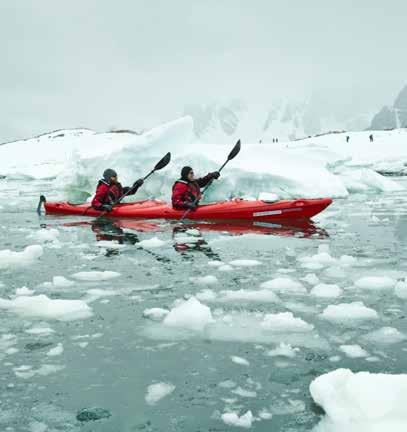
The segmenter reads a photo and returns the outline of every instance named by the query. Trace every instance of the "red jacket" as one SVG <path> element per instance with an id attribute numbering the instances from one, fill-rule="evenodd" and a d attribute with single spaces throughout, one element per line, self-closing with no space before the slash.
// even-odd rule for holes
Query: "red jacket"
<path id="1" fill-rule="evenodd" d="M 98 211 L 102 205 L 108 204 L 108 205 L 112 204 L 122 197 L 125 194 L 130 195 L 134 194 L 136 190 L 129 190 L 132 188 L 126 187 L 122 187 L 121 183 L 111 184 L 102 179 L 98 184 L 95 195 L 91 203 L 92 207 Z"/>
<path id="2" fill-rule="evenodd" d="M 192 182 L 189 182 L 182 179 L 177 180 L 173 185 L 172 194 L 172 204 L 174 208 L 179 209 L 187 208 L 186 205 L 187 204 L 195 201 L 201 199 L 201 194 L 200 189 L 208 184 L 212 180 L 213 176 L 209 174 L 204 177 L 197 179 Z"/>

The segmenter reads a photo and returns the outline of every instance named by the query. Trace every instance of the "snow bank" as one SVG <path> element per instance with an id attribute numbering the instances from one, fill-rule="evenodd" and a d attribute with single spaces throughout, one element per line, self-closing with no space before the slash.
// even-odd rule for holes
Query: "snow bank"
<path id="1" fill-rule="evenodd" d="M 21 296 L 17 297 L 13 300 L 0 299 L 0 309 L 5 309 L 24 317 L 28 317 L 46 319 L 51 319 L 63 321 L 69 321 L 88 318 L 92 315 L 92 310 L 84 301 L 78 300 L 73 300 L 51 299 L 44 295 L 39 295 L 37 296 Z"/>
<path id="2" fill-rule="evenodd" d="M 164 325 L 171 327 L 179 327 L 194 331 L 202 331 L 206 326 L 214 321 L 209 307 L 199 302 L 195 297 L 191 297 L 191 298 L 170 310 L 170 311 L 163 321 Z"/>
<path id="3" fill-rule="evenodd" d="M 170 383 L 160 382 L 159 383 L 155 383 L 148 386 L 147 391 L 145 398 L 146 403 L 150 405 L 155 405 L 159 401 L 170 394 L 175 390 L 176 386 Z"/>
<path id="4" fill-rule="evenodd" d="M 43 255 L 43 250 L 42 246 L 38 245 L 32 245 L 26 247 L 23 251 L 19 252 L 15 252 L 7 249 L 5 250 L 0 250 L 0 269 L 4 269 L 22 266 L 29 265 L 34 262 Z"/>
<path id="5" fill-rule="evenodd" d="M 313 380 L 310 385 L 310 393 L 315 402 L 323 408 L 326 414 L 315 430 L 319 432 L 405 432 L 407 422 L 407 412 L 405 408 L 407 401 L 407 375 L 374 374 L 367 372 L 354 373 L 348 369 L 339 369 L 320 376 Z"/>

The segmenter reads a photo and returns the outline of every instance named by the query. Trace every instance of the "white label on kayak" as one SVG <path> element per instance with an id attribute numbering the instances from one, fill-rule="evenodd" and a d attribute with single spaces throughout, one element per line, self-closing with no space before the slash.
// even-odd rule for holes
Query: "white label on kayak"
<path id="1" fill-rule="evenodd" d="M 264 216 L 275 215 L 284 213 L 289 212 L 295 212 L 302 211 L 302 208 L 288 208 L 290 209 L 279 210 L 269 211 L 259 212 L 253 213 L 253 217 L 259 217 Z"/>
<path id="2" fill-rule="evenodd" d="M 282 210 L 275 210 L 273 211 L 269 211 L 259 212 L 253 213 L 253 217 L 257 217 L 273 215 L 282 214 Z"/>

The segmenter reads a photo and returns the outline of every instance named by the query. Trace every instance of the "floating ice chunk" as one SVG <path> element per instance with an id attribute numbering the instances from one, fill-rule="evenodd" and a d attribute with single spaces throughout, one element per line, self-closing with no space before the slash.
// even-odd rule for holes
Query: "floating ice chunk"
<path id="1" fill-rule="evenodd" d="M 392 344 L 401 342 L 406 340 L 406 336 L 397 329 L 393 327 L 382 327 L 382 328 L 368 333 L 361 338 L 369 343 L 378 344 Z"/>
<path id="2" fill-rule="evenodd" d="M 280 300 L 278 296 L 273 292 L 269 290 L 265 289 L 261 290 L 245 290 L 242 289 L 238 290 L 224 290 L 219 293 L 217 300 L 221 302 L 235 301 L 239 301 L 273 303 L 278 303 Z"/>
<path id="3" fill-rule="evenodd" d="M 29 296 L 34 294 L 35 292 L 35 290 L 30 290 L 28 287 L 24 286 L 24 287 L 16 289 L 16 296 Z"/>
<path id="4" fill-rule="evenodd" d="M 249 366 L 250 365 L 249 361 L 241 357 L 237 356 L 231 356 L 232 363 L 233 362 L 237 364 L 245 366 Z"/>
<path id="5" fill-rule="evenodd" d="M 55 347 L 51 348 L 47 353 L 47 356 L 58 356 L 62 354 L 64 350 L 63 345 L 62 343 L 58 343 Z"/>
<path id="6" fill-rule="evenodd" d="M 344 279 L 348 276 L 347 275 L 344 269 L 338 266 L 331 266 L 333 267 L 329 267 L 324 271 L 324 275 L 328 277 L 328 278 L 337 279 Z"/>
<path id="7" fill-rule="evenodd" d="M 74 282 L 69 280 L 62 276 L 54 276 L 53 279 L 52 283 L 54 287 L 59 288 L 63 288 L 70 287 L 74 285 Z"/>
<path id="8" fill-rule="evenodd" d="M 262 283 L 260 286 L 263 289 L 267 289 L 279 292 L 280 293 L 294 293 L 303 294 L 307 292 L 306 288 L 299 282 L 290 278 L 286 277 L 279 277 Z"/>
<path id="9" fill-rule="evenodd" d="M 351 303 L 343 303 L 336 305 L 330 305 L 326 307 L 322 313 L 322 317 L 326 319 L 331 321 L 336 322 L 348 323 L 354 321 L 358 321 L 374 319 L 378 318 L 377 312 L 373 309 L 367 307 L 361 302 L 353 302 Z"/>
<path id="10" fill-rule="evenodd" d="M 48 336 L 56 332 L 52 329 L 53 328 L 42 326 L 37 326 L 26 330 L 26 333 L 38 336 Z"/>
<path id="11" fill-rule="evenodd" d="M 169 312 L 169 310 L 161 308 L 153 308 L 145 309 L 143 312 L 143 317 L 148 318 L 155 321 L 162 321 L 162 320 Z"/>
<path id="12" fill-rule="evenodd" d="M 99 248 L 110 249 L 123 249 L 127 247 L 127 245 L 125 244 L 118 243 L 117 241 L 111 240 L 98 240 L 96 244 Z"/>
<path id="13" fill-rule="evenodd" d="M 279 346 L 278 346 L 274 349 L 267 351 L 267 355 L 271 357 L 281 356 L 290 358 L 294 358 L 299 350 L 299 348 L 294 348 L 290 345 L 292 344 L 287 344 L 283 342 L 281 342 Z"/>
<path id="14" fill-rule="evenodd" d="M 89 271 L 87 272 L 79 272 L 72 275 L 73 278 L 84 281 L 98 281 L 109 280 L 120 276 L 121 274 L 117 272 L 111 271 Z"/>
<path id="15" fill-rule="evenodd" d="M 326 414 L 316 429 L 322 432 L 375 432 L 402 432 L 406 431 L 407 417 L 406 405 L 407 395 L 407 375 L 374 374 L 367 372 L 354 373 L 348 369 L 338 369 L 315 378 L 310 385 L 310 392 L 315 402 L 323 408 Z"/>
<path id="16" fill-rule="evenodd" d="M 402 280 L 404 281 L 398 281 L 395 286 L 395 292 L 396 296 L 402 299 L 407 299 L 407 284 L 406 280 Z"/>
<path id="17" fill-rule="evenodd" d="M 221 418 L 225 424 L 230 425 L 228 426 L 233 426 L 245 428 L 249 428 L 251 427 L 254 420 L 254 418 L 251 411 L 249 410 L 243 415 L 239 417 L 238 413 L 234 412 L 227 412 L 222 414 Z"/>
<path id="18" fill-rule="evenodd" d="M 190 277 L 189 280 L 199 285 L 213 285 L 218 283 L 219 282 L 216 276 L 210 275 L 205 275 L 207 276 L 197 277 Z"/>
<path id="19" fill-rule="evenodd" d="M 214 321 L 209 307 L 199 302 L 195 297 L 191 297 L 190 299 L 176 306 L 172 309 L 170 311 L 163 321 L 164 324 L 171 327 L 178 327 L 196 331 L 203 331 L 206 326 Z"/>
<path id="20" fill-rule="evenodd" d="M 230 264 L 233 266 L 240 267 L 252 267 L 256 266 L 261 265 L 261 262 L 256 260 L 242 259 L 238 260 L 234 260 L 229 263 Z"/>
<path id="21" fill-rule="evenodd" d="M 0 309 L 6 309 L 19 315 L 26 317 L 53 319 L 63 321 L 68 321 L 89 318 L 92 314 L 92 310 L 84 301 L 78 300 L 73 300 L 51 299 L 44 295 L 39 295 L 37 296 L 22 296 L 18 297 L 13 300 L 8 300 L 0 299 Z"/>
<path id="22" fill-rule="evenodd" d="M 35 370 L 30 366 L 25 366 L 17 367 L 13 369 L 16 376 L 23 379 L 27 379 L 31 378 L 36 375 L 45 376 L 55 373 L 65 368 L 65 366 L 59 365 L 47 364 L 43 364 L 41 367 Z"/>
<path id="23" fill-rule="evenodd" d="M 216 301 L 217 297 L 216 293 L 211 289 L 203 289 L 203 290 L 199 292 L 196 294 L 196 298 L 200 301 L 207 302 L 211 302 Z"/>
<path id="24" fill-rule="evenodd" d="M 355 286 L 360 289 L 377 290 L 383 290 L 390 289 L 394 288 L 396 284 L 396 280 L 386 276 L 366 276 L 368 277 L 363 277 L 355 281 Z"/>
<path id="25" fill-rule="evenodd" d="M 140 247 L 148 249 L 156 248 L 160 248 L 164 246 L 167 242 L 160 239 L 156 237 L 153 237 L 153 238 L 140 241 L 138 244 Z"/>
<path id="26" fill-rule="evenodd" d="M 22 266 L 29 265 L 39 258 L 43 255 L 43 250 L 42 246 L 38 245 L 32 245 L 26 247 L 23 251 L 19 252 L 15 252 L 7 249 L 5 250 L 0 250 L 0 269 L 4 269 Z"/>
<path id="27" fill-rule="evenodd" d="M 339 297 L 342 293 L 342 289 L 337 285 L 333 284 L 330 284 L 320 283 L 313 288 L 310 293 L 314 296 L 316 297 L 325 298 L 335 298 Z"/>
<path id="28" fill-rule="evenodd" d="M 308 332 L 313 330 L 314 326 L 306 322 L 300 318 L 295 318 L 292 312 L 282 312 L 274 314 L 272 313 L 265 315 L 261 324 L 261 328 L 274 332 Z"/>
<path id="29" fill-rule="evenodd" d="M 312 256 L 300 257 L 299 256 L 298 261 L 302 263 L 302 267 L 312 269 L 312 268 L 319 269 L 327 266 L 331 266 L 337 264 L 337 260 L 331 256 L 329 252 L 329 248 L 325 247 L 320 247 L 327 245 L 322 245 L 318 248 L 318 253 Z"/>
<path id="30" fill-rule="evenodd" d="M 220 267 L 224 265 L 225 264 L 221 261 L 210 261 L 206 264 L 209 266 L 214 267 Z"/>
<path id="31" fill-rule="evenodd" d="M 226 272 L 232 271 L 234 270 L 233 267 L 227 264 L 223 265 L 219 267 L 218 268 L 219 271 Z"/>
<path id="32" fill-rule="evenodd" d="M 315 284 L 316 286 L 319 282 L 320 281 L 318 277 L 315 273 L 311 273 L 302 278 L 300 279 L 307 283 L 314 286 Z"/>
<path id="33" fill-rule="evenodd" d="M 270 420 L 272 418 L 273 414 L 266 409 L 262 409 L 258 414 L 258 417 L 263 420 Z"/>
<path id="34" fill-rule="evenodd" d="M 357 264 L 357 259 L 354 257 L 350 255 L 342 255 L 339 260 L 341 265 L 346 266 L 352 266 L 356 264 Z"/>
<path id="35" fill-rule="evenodd" d="M 240 387 L 234 388 L 236 389 L 231 390 L 232 393 L 242 397 L 255 398 L 257 395 L 258 394 L 254 391 L 248 390 L 243 388 L 239 386 Z"/>
<path id="36" fill-rule="evenodd" d="M 353 358 L 361 358 L 366 357 L 370 354 L 359 345 L 355 344 L 351 344 L 353 345 L 342 345 L 338 348 L 348 356 L 348 357 Z"/>
<path id="37" fill-rule="evenodd" d="M 60 234 L 58 230 L 53 228 L 49 228 L 47 229 L 41 229 L 31 234 L 29 237 L 41 243 L 54 242 L 58 241 L 59 234 Z"/>
<path id="38" fill-rule="evenodd" d="M 226 380 L 219 383 L 218 386 L 222 388 L 226 388 L 228 389 L 236 387 L 236 383 L 234 381 L 228 380 Z"/>
<path id="39" fill-rule="evenodd" d="M 115 291 L 111 290 L 99 289 L 91 289 L 86 291 L 87 295 L 84 299 L 85 302 L 89 304 L 104 297 L 108 297 L 117 295 L 119 294 Z"/>
<path id="40" fill-rule="evenodd" d="M 160 382 L 159 383 L 155 383 L 148 386 L 147 391 L 145 398 L 146 403 L 150 405 L 155 405 L 159 401 L 170 394 L 175 390 L 176 386 L 170 383 Z"/>

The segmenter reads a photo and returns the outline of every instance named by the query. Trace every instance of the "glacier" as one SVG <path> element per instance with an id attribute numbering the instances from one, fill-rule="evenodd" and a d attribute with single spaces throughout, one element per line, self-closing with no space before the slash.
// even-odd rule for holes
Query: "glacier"
<path id="1" fill-rule="evenodd" d="M 183 165 L 192 165 L 198 175 L 215 170 L 223 163 L 234 142 L 230 141 L 230 145 L 206 143 L 195 137 L 192 116 L 186 116 L 154 128 L 140 135 L 129 131 L 98 133 L 87 129 L 61 130 L 28 139 L 0 145 L 0 175 L 8 179 L 43 180 L 52 180 L 55 198 L 82 201 L 92 196 L 96 184 L 105 168 L 110 167 L 118 170 L 122 184 L 130 184 L 137 178 L 145 175 L 166 152 L 172 151 L 172 162 L 166 169 L 152 176 L 139 192 L 137 198 L 152 198 L 169 199 L 173 182 L 177 178 Z M 350 140 L 346 142 L 344 133 L 329 134 L 297 141 L 252 143 L 243 141 L 241 153 L 228 165 L 215 187 L 211 188 L 207 197 L 208 201 L 228 199 L 237 196 L 255 200 L 264 193 L 272 193 L 277 198 L 315 198 L 322 197 L 343 198 L 352 193 L 396 192 L 404 189 L 398 183 L 378 172 L 385 164 L 387 173 L 394 168 L 397 174 L 407 157 L 407 151 L 404 146 L 407 130 L 399 130 L 374 132 L 374 143 L 369 142 L 368 136 L 370 132 L 349 132 Z"/>

